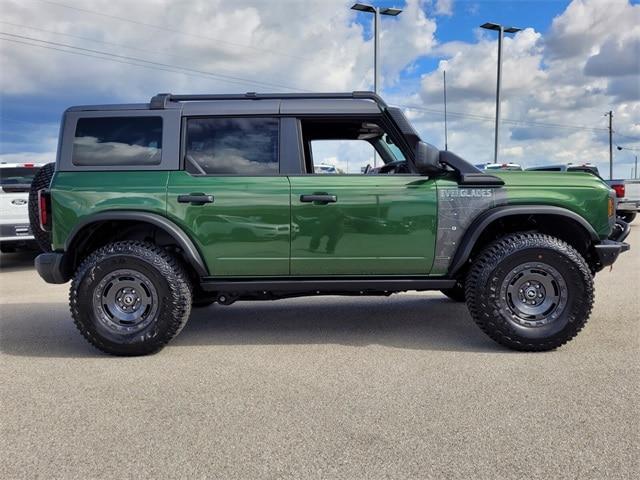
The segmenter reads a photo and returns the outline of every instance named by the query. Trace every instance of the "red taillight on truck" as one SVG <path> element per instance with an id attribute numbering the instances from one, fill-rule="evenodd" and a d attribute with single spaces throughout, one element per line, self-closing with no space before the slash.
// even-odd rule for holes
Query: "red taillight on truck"
<path id="1" fill-rule="evenodd" d="M 624 198 L 625 194 L 625 185 L 623 184 L 615 184 L 611 186 L 614 190 L 617 198 Z"/>
<path id="2" fill-rule="evenodd" d="M 50 227 L 49 222 L 49 193 L 45 190 L 38 190 L 38 202 L 39 218 L 40 228 L 44 231 L 49 231 Z"/>

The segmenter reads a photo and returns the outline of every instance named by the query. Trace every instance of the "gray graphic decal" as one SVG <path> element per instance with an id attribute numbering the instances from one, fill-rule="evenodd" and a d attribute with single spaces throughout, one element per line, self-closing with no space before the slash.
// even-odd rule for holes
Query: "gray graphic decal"
<path id="1" fill-rule="evenodd" d="M 452 187 L 438 187 L 438 229 L 435 256 L 433 267 L 433 272 L 443 272 L 447 270 L 462 238 L 469 226 L 478 215 L 493 207 L 506 203 L 506 192 L 504 188 L 473 188 L 452 186 Z"/>

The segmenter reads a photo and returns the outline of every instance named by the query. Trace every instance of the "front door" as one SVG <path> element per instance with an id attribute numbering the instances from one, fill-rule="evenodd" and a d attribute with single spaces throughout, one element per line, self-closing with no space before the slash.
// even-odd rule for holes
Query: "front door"
<path id="1" fill-rule="evenodd" d="M 289 274 L 290 236 L 290 189 L 288 177 L 279 173 L 279 120 L 275 118 L 219 117 L 194 117 L 185 120 L 184 170 L 170 173 L 167 195 L 167 215 L 192 238 L 203 255 L 211 276 L 272 276 Z"/>
<path id="2" fill-rule="evenodd" d="M 302 129 L 307 175 L 290 177 L 292 218 L 291 274 L 303 276 L 344 275 L 427 275 L 432 267 L 435 241 L 437 200 L 435 181 L 410 172 L 404 155 L 385 134 L 377 135 L 375 125 L 359 121 L 354 124 L 334 122 L 324 125 L 302 120 Z"/>

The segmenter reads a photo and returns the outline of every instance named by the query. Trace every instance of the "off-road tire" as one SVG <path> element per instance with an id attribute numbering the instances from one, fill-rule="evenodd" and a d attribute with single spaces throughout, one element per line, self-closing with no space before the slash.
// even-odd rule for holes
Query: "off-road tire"
<path id="1" fill-rule="evenodd" d="M 486 247 L 474 261 L 466 280 L 466 301 L 473 320 L 487 335 L 497 342 L 512 349 L 524 351 L 545 351 L 555 349 L 572 339 L 585 325 L 592 309 L 594 294 L 593 278 L 585 260 L 573 247 L 554 237 L 537 233 L 518 233 L 505 236 Z M 541 320 L 532 322 L 523 321 L 518 308 L 523 308 L 517 301 L 525 302 L 526 297 L 518 298 L 523 290 L 515 286 L 520 281 L 541 271 L 556 283 L 549 297 L 559 296 L 556 305 L 564 307 L 539 315 L 548 315 Z M 509 283 L 509 278 L 517 278 L 520 271 L 525 271 L 519 279 Z M 517 292 L 504 296 L 505 291 Z M 528 294 L 531 287 L 526 288 Z"/>
<path id="2" fill-rule="evenodd" d="M 638 213 L 634 212 L 622 212 L 617 215 L 617 216 L 624 221 L 628 223 L 630 223 L 634 221 Z"/>
<path id="3" fill-rule="evenodd" d="M 192 300 L 192 289 L 186 272 L 179 259 L 168 252 L 150 243 L 135 241 L 123 241 L 109 244 L 97 250 L 84 260 L 77 270 L 72 282 L 69 295 L 71 313 L 75 324 L 81 333 L 90 343 L 103 352 L 115 355 L 128 356 L 144 355 L 157 352 L 181 331 L 190 316 Z M 130 327 L 118 324 L 107 314 L 109 310 L 102 300 L 96 300 L 104 297 L 103 283 L 115 276 L 114 290 L 126 282 L 126 274 L 122 280 L 117 272 L 133 272 L 129 275 L 138 275 L 147 282 L 140 290 L 150 305 L 149 315 L 135 327 L 139 329 L 131 333 L 123 331 Z M 158 302 L 154 308 L 153 297 Z M 112 305 L 111 310 L 115 312 L 116 307 Z"/>
<path id="4" fill-rule="evenodd" d="M 29 191 L 28 204 L 28 208 L 30 227 L 33 235 L 39 248 L 44 252 L 51 252 L 51 232 L 43 231 L 40 227 L 39 215 L 38 194 L 39 190 L 49 188 L 55 169 L 55 163 L 50 163 L 45 165 L 38 171 L 34 177 Z"/>
<path id="5" fill-rule="evenodd" d="M 464 302 L 466 297 L 465 294 L 465 290 L 464 281 L 458 281 L 454 287 L 440 290 L 445 295 L 450 299 L 456 302 Z"/>

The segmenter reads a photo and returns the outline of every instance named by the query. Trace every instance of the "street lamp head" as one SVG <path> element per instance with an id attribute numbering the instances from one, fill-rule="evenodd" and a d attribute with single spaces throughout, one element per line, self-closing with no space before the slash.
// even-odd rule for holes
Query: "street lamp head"
<path id="1" fill-rule="evenodd" d="M 402 11 L 401 9 L 395 8 L 385 8 L 380 10 L 380 14 L 385 15 L 395 16 L 399 15 Z"/>
<path id="2" fill-rule="evenodd" d="M 624 149 L 622 148 L 624 147 L 619 146 L 617 146 L 617 148 L 619 151 Z"/>
<path id="3" fill-rule="evenodd" d="M 483 23 L 480 27 L 485 29 L 498 31 L 502 28 L 504 32 L 509 33 L 515 33 L 521 31 L 522 29 L 515 27 L 504 27 L 499 24 L 494 23 L 490 22 Z"/>
<path id="4" fill-rule="evenodd" d="M 361 3 L 356 3 L 350 8 L 353 10 L 372 13 L 375 13 L 375 9 L 373 6 Z"/>

